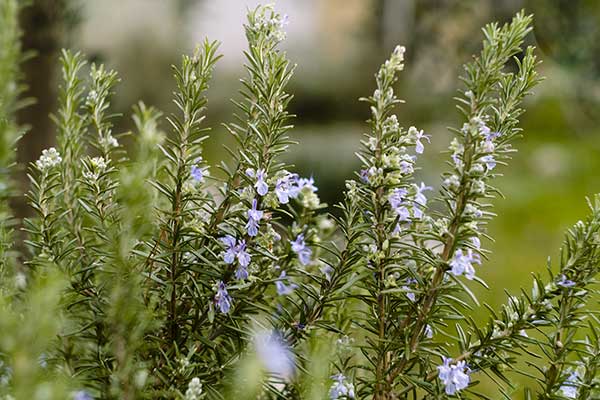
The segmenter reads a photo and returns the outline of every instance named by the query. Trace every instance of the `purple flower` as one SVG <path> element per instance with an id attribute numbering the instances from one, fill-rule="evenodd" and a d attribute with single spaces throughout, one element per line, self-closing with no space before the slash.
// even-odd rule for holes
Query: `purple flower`
<path id="1" fill-rule="evenodd" d="M 236 251 L 236 238 L 230 235 L 226 235 L 225 237 L 219 238 L 221 242 L 226 245 L 226 250 L 223 254 L 223 258 L 226 264 L 232 264 L 234 261 L 237 254 Z"/>
<path id="2" fill-rule="evenodd" d="M 259 195 L 262 196 L 266 195 L 268 191 L 268 186 L 265 180 L 266 178 L 266 174 L 264 170 L 262 169 L 258 169 L 255 176 L 256 180 L 255 187 Z"/>
<path id="3" fill-rule="evenodd" d="M 244 240 L 240 240 L 237 245 L 236 248 L 237 259 L 240 265 L 244 267 L 246 267 L 249 265 L 251 258 L 250 254 L 246 251 L 246 241 Z"/>
<path id="4" fill-rule="evenodd" d="M 425 135 L 423 130 L 422 130 L 415 132 L 415 138 L 416 142 L 415 143 L 416 145 L 415 149 L 416 153 L 421 154 L 423 153 L 424 149 L 424 145 L 422 144 L 421 139 L 426 139 L 430 144 L 430 139 L 429 135 Z"/>
<path id="5" fill-rule="evenodd" d="M 359 174 L 360 176 L 361 181 L 366 184 L 370 183 L 369 182 L 369 173 L 368 169 L 361 169 Z"/>
<path id="6" fill-rule="evenodd" d="M 298 255 L 299 260 L 302 265 L 307 265 L 310 263 L 310 259 L 312 254 L 312 250 L 308 247 L 306 245 L 303 234 L 299 234 L 296 239 L 296 240 L 291 242 L 292 251 Z"/>
<path id="7" fill-rule="evenodd" d="M 487 169 L 490 170 L 494 169 L 496 166 L 496 161 L 492 154 L 488 155 L 486 155 L 480 158 L 480 161 L 486 164 Z"/>
<path id="8" fill-rule="evenodd" d="M 285 379 L 289 379 L 294 375 L 295 369 L 295 362 L 294 355 L 288 344 L 284 340 L 277 332 L 263 332 L 258 334 L 254 338 L 254 346 L 258 357 L 267 371 L 271 374 Z"/>
<path id="9" fill-rule="evenodd" d="M 287 172 L 285 176 L 277 180 L 275 188 L 275 192 L 281 204 L 287 204 L 290 198 L 294 198 L 298 196 L 299 192 L 297 185 L 298 181 L 298 175 Z"/>
<path id="10" fill-rule="evenodd" d="M 329 395 L 331 400 L 336 400 L 342 398 L 355 398 L 354 385 L 350 382 L 348 382 L 347 378 L 342 374 L 336 374 L 330 378 L 334 381 L 330 389 Z"/>
<path id="11" fill-rule="evenodd" d="M 454 254 L 453 258 L 449 264 L 451 268 L 451 273 L 456 276 L 459 276 L 463 274 L 470 280 L 474 278 L 475 274 L 473 263 L 479 264 L 481 263 L 480 256 L 471 249 L 468 249 L 465 254 L 462 249 L 457 249 Z"/>
<path id="12" fill-rule="evenodd" d="M 202 183 L 204 180 L 205 175 L 206 167 L 202 167 L 199 165 L 202 161 L 202 157 L 198 157 L 195 162 L 195 164 L 191 167 L 190 171 L 190 175 L 194 181 L 198 183 Z"/>
<path id="13" fill-rule="evenodd" d="M 426 337 L 430 339 L 433 338 L 434 333 L 432 328 L 431 325 L 427 324 L 425 327 L 425 331 L 424 332 Z"/>
<path id="14" fill-rule="evenodd" d="M 401 188 L 396 188 L 389 197 L 388 200 L 392 208 L 396 213 L 399 217 L 399 221 L 408 221 L 410 213 L 408 208 L 406 206 L 404 201 L 405 197 L 408 193 L 407 189 Z"/>
<path id="15" fill-rule="evenodd" d="M 393 190 L 391 195 L 389 196 L 388 200 L 390 204 L 393 209 L 396 209 L 401 206 L 404 205 L 404 201 L 405 197 L 408 193 L 407 189 L 401 188 L 397 188 Z"/>
<path id="16" fill-rule="evenodd" d="M 569 288 L 575 286 L 576 284 L 574 281 L 567 279 L 565 275 L 563 274 L 562 274 L 556 284 L 564 288 Z"/>
<path id="17" fill-rule="evenodd" d="M 501 136 L 501 132 L 492 132 L 488 127 L 484 125 L 480 131 L 483 136 L 484 136 L 486 141 L 491 141 Z"/>
<path id="18" fill-rule="evenodd" d="M 227 235 L 219 240 L 226 245 L 226 249 L 223 253 L 223 258 L 226 264 L 233 264 L 237 258 L 239 265 L 236 270 L 235 275 L 237 279 L 246 279 L 248 276 L 247 268 L 251 260 L 251 255 L 246 250 L 246 244 L 245 240 L 241 240 L 237 241 L 236 238 L 230 235 Z"/>
<path id="19" fill-rule="evenodd" d="M 426 206 L 427 202 L 427 197 L 422 193 L 427 190 L 433 190 L 433 188 L 425 185 L 422 181 L 419 185 L 414 185 L 416 191 L 414 200 L 416 204 L 413 208 L 413 213 L 415 218 L 420 219 L 423 215 L 423 210 Z"/>
<path id="20" fill-rule="evenodd" d="M 411 289 L 410 285 L 416 284 L 417 280 L 413 278 L 407 278 L 406 281 L 406 285 L 401 288 L 406 291 L 407 291 L 406 296 L 409 300 L 413 302 L 416 300 L 416 296 L 414 292 L 411 291 Z"/>
<path id="21" fill-rule="evenodd" d="M 255 236 L 258 234 L 259 222 L 263 217 L 264 213 L 263 211 L 257 209 L 257 200 L 253 198 L 252 207 L 247 212 L 248 221 L 245 227 L 249 236 Z"/>
<path id="22" fill-rule="evenodd" d="M 229 295 L 225 283 L 220 280 L 217 285 L 217 292 L 215 296 L 215 301 L 220 310 L 221 313 L 225 314 L 229 312 L 232 304 L 232 299 Z"/>
<path id="23" fill-rule="evenodd" d="M 443 357 L 443 364 L 437 367 L 438 371 L 438 377 L 445 386 L 445 391 L 447 395 L 452 395 L 468 386 L 470 381 L 470 369 L 466 366 L 465 361 L 460 361 L 452 365 L 452 359 L 450 358 Z"/>
<path id="24" fill-rule="evenodd" d="M 318 189 L 314 184 L 314 180 L 312 176 L 309 178 L 299 178 L 298 181 L 297 185 L 300 191 L 301 190 L 306 189 L 313 193 L 317 191 L 318 191 Z"/>
<path id="25" fill-rule="evenodd" d="M 461 155 L 459 152 L 454 152 L 451 156 L 452 159 L 456 168 L 460 168 L 463 164 L 462 162 Z"/>
<path id="26" fill-rule="evenodd" d="M 286 272 L 282 271 L 277 281 L 275 282 L 276 288 L 278 295 L 282 296 L 286 296 L 292 294 L 295 288 L 297 288 L 297 285 L 292 283 L 286 285 L 283 281 L 287 279 L 289 280 L 286 276 Z"/>
<path id="27" fill-rule="evenodd" d="M 244 280 L 248 278 L 249 274 L 246 266 L 240 265 L 235 271 L 235 275 L 236 279 L 240 280 Z"/>

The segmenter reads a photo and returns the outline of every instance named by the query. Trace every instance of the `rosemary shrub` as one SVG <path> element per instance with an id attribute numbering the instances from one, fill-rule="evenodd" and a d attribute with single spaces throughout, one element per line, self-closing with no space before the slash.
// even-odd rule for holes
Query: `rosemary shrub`
<path id="1" fill-rule="evenodd" d="M 477 266 L 487 258 L 485 225 L 494 215 L 490 201 L 498 193 L 493 181 L 512 154 L 524 99 L 539 81 L 533 47 L 521 48 L 533 18 L 521 12 L 505 25 L 489 24 L 484 29 L 483 49 L 463 70 L 464 89 L 456 99 L 465 124 L 453 130 L 450 158 L 434 208 L 428 206 L 432 188 L 414 179 L 418 157 L 432 138 L 416 127 L 402 128 L 393 110 L 401 102 L 393 87 L 404 65 L 404 47 L 397 47 L 375 75 L 376 90 L 363 100 L 370 109 L 369 130 L 358 154 L 363 166 L 346 185 L 344 200 L 331 215 L 320 201 L 314 179 L 301 177 L 280 159 L 293 143 L 289 137 L 293 116 L 286 110 L 292 97 L 286 90 L 295 68 L 279 48 L 287 20 L 268 5 L 248 11 L 246 73 L 233 122 L 223 125 L 237 145 L 228 149 L 229 159 L 214 167 L 203 161 L 203 143 L 210 131 L 204 123 L 210 79 L 219 57 L 217 43 L 206 41 L 174 68 L 176 113 L 163 118 L 160 112 L 141 103 L 134 107 L 132 145 L 124 148 L 125 134 L 114 132 L 110 101 L 120 78 L 102 65 L 88 65 L 82 54 L 63 51 L 59 109 L 54 116 L 58 147 L 47 149 L 29 168 L 30 189 L 26 197 L 35 215 L 23 222 L 27 240 L 18 243 L 7 199 L 14 194 L 15 144 L 23 129 L 15 121 L 15 111 L 23 106 L 19 66 L 23 59 L 17 18 L 21 6 L 17 0 L 1 0 L 0 5 L 0 365 L 0 394 L 3 399 L 306 399 L 402 399 L 489 398 L 477 390 L 480 377 L 489 377 L 507 399 L 513 395 L 512 374 L 527 373 L 537 380 L 537 386 L 525 389 L 527 399 L 598 399 L 600 351 L 597 316 L 587 308 L 600 266 L 600 197 L 590 200 L 590 216 L 567 232 L 558 265 L 533 278 L 532 288 L 510 296 L 501 311 L 490 310 L 489 323 L 479 326 L 468 314 L 473 307 L 481 307 L 470 289 L 470 280 L 485 285 L 477 275 Z M 522 372 L 521 359 L 530 364 L 531 372 Z"/>

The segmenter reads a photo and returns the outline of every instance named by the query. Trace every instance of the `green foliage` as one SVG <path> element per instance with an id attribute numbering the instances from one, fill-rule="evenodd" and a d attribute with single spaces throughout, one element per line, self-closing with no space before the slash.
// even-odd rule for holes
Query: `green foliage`
<path id="1" fill-rule="evenodd" d="M 514 139 L 522 134 L 518 124 L 523 100 L 539 81 L 533 48 L 520 49 L 530 29 L 531 17 L 519 12 L 509 24 L 486 26 L 482 52 L 464 67 L 464 91 L 456 99 L 464 120 L 450 147 L 451 157 L 435 207 L 428 208 L 425 183 L 416 184 L 414 173 L 429 136 L 415 127 L 403 129 L 393 111 L 402 102 L 393 91 L 397 76 L 404 66 L 404 47 L 397 47 L 375 75 L 376 91 L 363 100 L 370 108 L 369 130 L 358 156 L 363 165 L 355 180 L 347 180 L 344 200 L 330 216 L 319 199 L 313 179 L 300 178 L 280 159 L 293 143 L 289 137 L 293 116 L 286 109 L 293 97 L 285 91 L 295 69 L 280 48 L 286 20 L 269 5 L 248 11 L 246 69 L 234 122 L 223 126 L 236 142 L 213 176 L 202 157 L 209 82 L 219 59 L 217 43 L 206 41 L 174 68 L 176 113 L 163 120 L 160 112 L 141 103 L 133 109 L 134 133 L 115 134 L 110 102 L 118 82 L 117 74 L 101 65 L 88 66 L 82 54 L 64 51 L 61 58 L 63 70 L 59 109 L 54 118 L 59 142 L 30 166 L 28 200 L 35 214 L 24 222 L 27 252 L 22 267 L 8 255 L 13 242 L 7 202 L 0 203 L 2 288 L 0 299 L 0 395 L 20 399 L 248 399 L 263 398 L 294 399 L 351 398 L 396 399 L 489 398 L 476 390 L 479 377 L 487 376 L 497 384 L 497 393 L 509 398 L 514 388 L 510 376 L 519 372 L 522 360 L 536 369 L 537 389 L 528 388 L 527 397 L 596 399 L 598 395 L 598 317 L 588 309 L 600 263 L 600 198 L 591 201 L 591 215 L 568 232 L 557 269 L 548 266 L 548 277 L 534 276 L 532 289 L 510 297 L 499 313 L 489 307 L 490 321 L 480 326 L 469 315 L 479 304 L 468 281 L 485 285 L 473 267 L 489 254 L 481 247 L 492 212 L 490 201 L 499 192 L 492 184 L 500 166 L 508 163 Z M 0 138 L 12 147 L 19 133 L 13 114 L 20 104 L 17 2 L 1 0 L 3 24 L 0 85 Z M 12 166 L 15 152 L 0 153 L 3 166 Z M 3 168 L 0 183 L 10 180 Z"/>

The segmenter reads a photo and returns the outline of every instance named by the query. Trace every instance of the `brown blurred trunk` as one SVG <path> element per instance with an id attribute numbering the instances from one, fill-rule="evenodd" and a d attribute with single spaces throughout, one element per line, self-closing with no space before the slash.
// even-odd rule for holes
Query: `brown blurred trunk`
<path id="1" fill-rule="evenodd" d="M 21 140 L 18 147 L 18 161 L 21 167 L 19 173 L 22 192 L 26 189 L 27 185 L 25 173 L 29 162 L 38 158 L 42 150 L 53 144 L 53 126 L 48 115 L 55 110 L 56 102 L 56 90 L 55 77 L 58 66 L 58 52 L 62 42 L 64 29 L 64 6 L 63 1 L 47 0 L 34 0 L 31 5 L 23 10 L 21 17 L 21 25 L 23 32 L 22 44 L 24 52 L 33 52 L 33 57 L 24 63 L 22 67 L 25 83 L 28 88 L 24 96 L 35 99 L 35 104 L 21 110 L 18 114 L 19 123 L 29 127 L 27 133 Z M 14 209 L 18 217 L 22 217 L 29 213 L 24 197 L 16 198 Z"/>

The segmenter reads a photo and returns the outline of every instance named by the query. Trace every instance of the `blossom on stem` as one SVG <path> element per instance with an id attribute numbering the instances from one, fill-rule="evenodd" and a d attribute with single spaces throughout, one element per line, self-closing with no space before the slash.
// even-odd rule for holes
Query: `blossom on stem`
<path id="1" fill-rule="evenodd" d="M 284 280 L 288 279 L 285 271 L 282 271 L 279 277 L 275 282 L 276 288 L 278 295 L 282 296 L 286 296 L 292 294 L 294 290 L 298 287 L 295 283 L 289 283 L 287 286 L 284 282 Z"/>
<path id="2" fill-rule="evenodd" d="M 449 264 L 451 268 L 451 273 L 456 276 L 465 275 L 469 280 L 474 279 L 475 273 L 472 263 L 481 264 L 480 256 L 476 253 L 474 253 L 472 249 L 467 249 L 465 253 L 462 249 L 457 249 L 455 252 L 453 257 Z"/>
<path id="3" fill-rule="evenodd" d="M 397 188 L 392 191 L 392 194 L 388 198 L 390 205 L 399 217 L 399 221 L 406 221 L 409 219 L 410 213 L 408 208 L 405 202 L 405 197 L 408 193 L 407 189 L 401 188 Z"/>
<path id="4" fill-rule="evenodd" d="M 424 184 L 424 182 L 421 182 L 420 185 L 414 185 L 415 189 L 415 195 L 414 200 L 415 204 L 413 208 L 413 213 L 414 217 L 418 219 L 422 218 L 423 214 L 425 208 L 427 203 L 427 199 L 423 192 L 429 190 L 433 190 L 433 188 Z"/>
<path id="5" fill-rule="evenodd" d="M 309 265 L 312 254 L 312 250 L 306 245 L 304 238 L 304 234 L 299 234 L 294 241 L 289 242 L 291 243 L 292 251 L 298 255 L 299 262 L 303 265 Z"/>
<path id="6" fill-rule="evenodd" d="M 340 373 L 333 376 L 331 378 L 334 382 L 330 389 L 329 395 L 331 400 L 355 398 L 354 386 L 344 375 Z"/>
<path id="7" fill-rule="evenodd" d="M 199 378 L 198 377 L 194 377 L 188 384 L 188 388 L 185 393 L 185 400 L 199 400 L 203 394 L 202 385 Z"/>
<path id="8" fill-rule="evenodd" d="M 202 157 L 198 157 L 195 162 L 192 166 L 190 170 L 190 175 L 193 180 L 194 181 L 198 183 L 203 183 L 204 179 L 207 174 L 206 172 L 208 168 L 207 167 L 203 167 L 199 164 L 202 162 Z"/>
<path id="9" fill-rule="evenodd" d="M 237 258 L 239 265 L 236 270 L 235 275 L 237 279 L 246 279 L 248 276 L 247 268 L 251 260 L 251 255 L 246 250 L 246 241 L 242 239 L 238 241 L 236 238 L 230 235 L 227 235 L 219 240 L 226 246 L 226 250 L 222 253 L 223 259 L 226 264 L 233 264 Z"/>
<path id="10" fill-rule="evenodd" d="M 49 169 L 61 163 L 62 159 L 58 151 L 53 147 L 43 150 L 40 158 L 36 161 L 36 165 L 40 170 L 44 170 Z"/>
<path id="11" fill-rule="evenodd" d="M 575 282 L 569 279 L 563 274 L 562 274 L 557 282 L 557 285 L 562 287 L 565 288 L 569 288 L 575 286 L 576 284 Z"/>
<path id="12" fill-rule="evenodd" d="M 452 395 L 468 386 L 470 381 L 470 370 L 466 365 L 465 361 L 460 361 L 452 364 L 453 359 L 449 358 L 443 357 L 443 364 L 437 367 L 438 371 L 438 377 L 445 386 L 445 391 L 447 395 Z"/>
<path id="13" fill-rule="evenodd" d="M 577 398 L 578 392 L 578 382 L 580 379 L 578 372 L 575 369 L 564 382 L 560 389 L 559 389 L 563 396 L 570 399 L 574 399 Z"/>
<path id="14" fill-rule="evenodd" d="M 224 282 L 220 281 L 217 284 L 217 292 L 215 296 L 215 302 L 219 308 L 221 313 L 225 314 L 229 312 L 232 304 L 232 299 L 228 293 L 227 288 Z"/>
<path id="15" fill-rule="evenodd" d="M 410 285 L 413 285 L 417 283 L 417 280 L 413 278 L 407 278 L 406 281 L 406 285 L 401 288 L 406 291 L 406 296 L 411 302 L 415 302 L 416 298 L 416 297 L 415 293 L 411 291 L 411 289 Z"/>
<path id="16" fill-rule="evenodd" d="M 299 175 L 287 172 L 283 177 L 277 179 L 275 187 L 275 194 L 277 195 L 278 199 L 281 204 L 287 204 L 290 198 L 295 198 L 298 194 L 297 184 Z"/>
<path id="17" fill-rule="evenodd" d="M 421 139 L 426 139 L 430 144 L 430 136 L 425 134 L 423 130 L 418 130 L 415 126 L 411 126 L 408 131 L 408 133 L 415 141 L 415 149 L 416 153 L 421 154 L 424 152 L 424 146 L 422 142 L 421 143 Z"/>
<path id="18" fill-rule="evenodd" d="M 258 235 L 259 221 L 263 218 L 264 212 L 257 209 L 257 199 L 253 199 L 252 204 L 252 208 L 248 209 L 247 213 L 248 221 L 245 227 L 249 236 L 254 236 Z"/>

